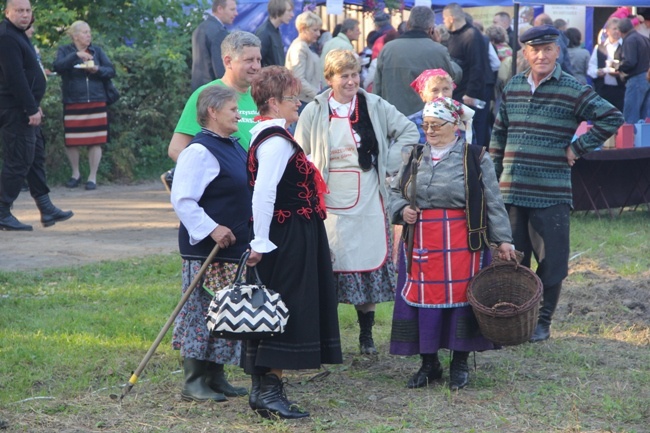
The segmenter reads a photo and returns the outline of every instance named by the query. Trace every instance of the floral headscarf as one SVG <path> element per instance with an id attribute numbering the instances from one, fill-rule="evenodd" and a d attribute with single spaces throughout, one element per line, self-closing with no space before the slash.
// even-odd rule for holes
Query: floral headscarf
<path id="1" fill-rule="evenodd" d="M 423 117 L 434 117 L 456 124 L 460 130 L 466 131 L 466 141 L 470 143 L 472 142 L 472 119 L 475 113 L 473 109 L 450 98 L 437 98 L 430 103 L 425 104 L 423 111 Z"/>

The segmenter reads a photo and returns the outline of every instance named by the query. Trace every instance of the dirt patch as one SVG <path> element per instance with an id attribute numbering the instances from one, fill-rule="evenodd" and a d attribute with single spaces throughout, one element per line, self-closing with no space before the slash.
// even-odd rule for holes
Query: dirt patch
<path id="1" fill-rule="evenodd" d="M 159 181 L 132 185 L 99 185 L 95 191 L 86 191 L 83 187 L 74 189 L 55 187 L 50 194 L 53 203 L 63 210 L 74 210 L 74 215 L 72 219 L 47 228 L 42 227 L 38 210 L 28 192 L 22 192 L 14 205 L 12 212 L 22 223 L 33 225 L 34 232 L 14 232 L 0 231 L 1 248 L 0 253 L 0 271 L 27 271 L 48 268 L 82 265 L 105 260 L 111 260 L 177 251 L 177 236 L 178 220 L 169 201 L 169 195 Z"/>

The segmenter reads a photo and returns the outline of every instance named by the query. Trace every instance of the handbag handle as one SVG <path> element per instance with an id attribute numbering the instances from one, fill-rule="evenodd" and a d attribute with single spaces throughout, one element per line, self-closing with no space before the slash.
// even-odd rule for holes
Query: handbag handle
<path id="1" fill-rule="evenodd" d="M 246 250 L 242 255 L 238 263 L 237 271 L 233 281 L 233 286 L 241 281 L 242 275 L 246 266 L 246 262 L 250 255 L 250 250 Z M 263 285 L 256 266 L 251 267 L 254 271 L 255 280 L 255 284 L 259 285 Z"/>

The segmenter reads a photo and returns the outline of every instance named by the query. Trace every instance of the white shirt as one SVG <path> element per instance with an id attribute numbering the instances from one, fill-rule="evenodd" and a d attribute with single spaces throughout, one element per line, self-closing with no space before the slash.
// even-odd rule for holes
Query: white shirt
<path id="1" fill-rule="evenodd" d="M 253 192 L 252 203 L 254 238 L 250 244 L 253 251 L 260 253 L 266 253 L 274 250 L 278 247 L 269 240 L 270 225 L 272 220 L 278 185 L 286 168 L 288 162 L 295 152 L 295 150 L 289 141 L 282 137 L 273 136 L 258 147 L 255 155 L 258 161 L 258 170 Z M 251 129 L 252 143 L 259 133 L 270 126 L 279 126 L 284 128 L 286 123 L 285 119 L 273 119 L 260 122 Z"/>
<path id="2" fill-rule="evenodd" d="M 527 80 L 531 87 L 531 92 L 533 95 L 535 91 L 538 86 L 536 86 L 533 80 L 532 75 L 532 70 L 528 75 Z M 557 64 L 554 69 L 547 76 L 540 80 L 539 85 L 546 81 L 552 76 L 555 71 L 557 67 Z"/>
<path id="3" fill-rule="evenodd" d="M 198 204 L 207 186 L 220 174 L 220 166 L 218 161 L 206 147 L 198 143 L 193 143 L 182 151 L 178 157 L 171 194 L 171 203 L 178 217 L 188 231 L 190 245 L 194 245 L 207 238 L 218 225 Z"/>
<path id="4" fill-rule="evenodd" d="M 597 53 L 599 46 L 597 45 L 593 50 L 590 59 L 587 72 L 588 75 L 593 78 L 598 78 L 598 66 Z M 603 45 L 605 46 L 607 53 L 607 60 L 614 60 L 614 56 L 616 49 L 623 43 L 622 39 L 618 39 L 616 42 L 612 43 L 607 38 Z M 611 75 L 607 73 L 603 76 L 605 85 L 611 85 L 616 86 L 618 83 L 615 76 Z"/>
<path id="5" fill-rule="evenodd" d="M 492 44 L 493 43 L 488 43 L 488 50 L 490 66 L 492 71 L 495 72 L 499 70 L 501 63 L 501 62 L 496 51 L 496 50 Z"/>

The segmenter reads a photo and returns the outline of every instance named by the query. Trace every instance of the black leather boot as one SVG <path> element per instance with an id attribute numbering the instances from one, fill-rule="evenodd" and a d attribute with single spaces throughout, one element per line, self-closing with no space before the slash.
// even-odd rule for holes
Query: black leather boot
<path id="1" fill-rule="evenodd" d="M 227 399 L 223 394 L 214 392 L 206 383 L 207 361 L 190 358 L 184 358 L 183 364 L 185 376 L 185 383 L 181 395 L 182 399 L 188 401 L 207 401 L 211 400 L 217 402 L 227 401 Z"/>
<path id="2" fill-rule="evenodd" d="M 363 313 L 357 309 L 358 320 L 360 331 L 359 339 L 360 347 L 360 353 L 362 354 L 377 355 L 377 350 L 374 344 L 372 333 L 372 329 L 374 322 L 375 313 L 374 311 Z"/>
<path id="3" fill-rule="evenodd" d="M 310 416 L 308 412 L 299 410 L 298 406 L 288 401 L 284 389 L 284 385 L 281 379 L 275 374 L 268 373 L 260 377 L 260 390 L 255 409 L 258 414 L 266 418 L 298 419 Z"/>
<path id="4" fill-rule="evenodd" d="M 61 222 L 70 219 L 74 215 L 72 211 L 63 211 L 55 206 L 53 204 L 47 194 L 42 196 L 33 198 L 41 214 L 41 221 L 44 227 L 49 227 L 53 225 L 57 222 Z"/>
<path id="5" fill-rule="evenodd" d="M 33 227 L 31 225 L 23 224 L 12 215 L 10 210 L 11 206 L 4 203 L 0 203 L 0 230 L 9 231 L 32 231 Z"/>
<path id="6" fill-rule="evenodd" d="M 532 336 L 529 341 L 532 342 L 539 342 L 544 341 L 550 338 L 550 327 L 553 315 L 558 303 L 562 286 L 562 281 L 554 286 L 544 287 L 543 296 L 543 302 L 540 308 L 538 318 L 538 322 Z"/>
<path id="7" fill-rule="evenodd" d="M 224 365 L 207 361 L 206 378 L 206 382 L 211 389 L 217 393 L 223 394 L 227 397 L 235 397 L 244 396 L 248 394 L 246 387 L 234 387 L 227 381 L 224 370 Z"/>
<path id="8" fill-rule="evenodd" d="M 257 410 L 257 404 L 259 397 L 261 385 L 261 375 L 252 374 L 251 377 L 252 384 L 251 389 L 249 396 L 249 405 L 253 410 Z"/>
<path id="9" fill-rule="evenodd" d="M 452 361 L 450 367 L 450 389 L 453 391 L 464 388 L 469 383 L 469 369 L 467 361 L 470 352 L 454 351 Z"/>
<path id="10" fill-rule="evenodd" d="M 409 380 L 407 384 L 407 388 L 419 388 L 427 386 L 434 381 L 440 379 L 442 376 L 443 370 L 438 358 L 437 352 L 434 354 L 421 354 L 422 364 L 420 368 Z"/>

